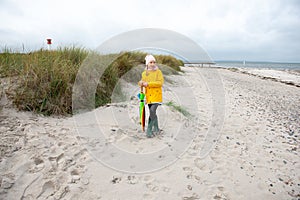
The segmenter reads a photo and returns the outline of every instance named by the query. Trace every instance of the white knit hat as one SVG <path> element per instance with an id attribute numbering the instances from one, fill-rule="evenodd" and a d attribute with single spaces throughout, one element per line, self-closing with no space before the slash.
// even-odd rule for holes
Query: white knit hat
<path id="1" fill-rule="evenodd" d="M 156 60 L 153 55 L 148 55 L 145 57 L 146 65 L 147 65 L 152 61 L 156 61 Z"/>

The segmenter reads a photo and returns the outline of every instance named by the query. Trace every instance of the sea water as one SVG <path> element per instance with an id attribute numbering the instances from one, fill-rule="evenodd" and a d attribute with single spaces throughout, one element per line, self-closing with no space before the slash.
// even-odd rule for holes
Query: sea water
<path id="1" fill-rule="evenodd" d="M 229 67 L 246 68 L 250 68 L 265 69 L 269 69 L 286 70 L 300 70 L 300 63 L 288 63 L 270 62 L 256 62 L 250 61 L 252 62 L 242 61 L 215 61 L 216 63 L 215 67 L 216 66 Z"/>

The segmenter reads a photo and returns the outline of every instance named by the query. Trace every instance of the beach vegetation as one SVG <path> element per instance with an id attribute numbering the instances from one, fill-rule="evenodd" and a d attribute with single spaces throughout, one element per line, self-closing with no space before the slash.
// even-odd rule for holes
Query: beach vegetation
<path id="1" fill-rule="evenodd" d="M 187 109 L 182 106 L 179 105 L 172 101 L 170 101 L 165 104 L 166 105 L 182 114 L 186 117 L 190 117 L 192 116 L 187 110 Z"/>
<path id="2" fill-rule="evenodd" d="M 8 49 L 2 50 L 0 54 L 0 78 L 9 78 L 11 86 L 9 91 L 6 91 L 7 95 L 12 102 L 14 106 L 20 110 L 31 111 L 47 115 L 72 115 L 72 96 L 73 86 L 79 69 L 85 60 L 92 52 L 84 48 L 72 46 L 70 47 L 59 48 L 55 50 L 46 50 L 42 49 L 33 52 L 25 53 L 14 52 Z M 145 52 L 121 52 L 107 68 L 99 79 L 99 84 L 97 87 L 95 97 L 95 107 L 97 107 L 110 103 L 112 92 L 116 90 L 116 85 L 119 79 L 123 76 L 130 70 L 137 68 L 136 73 L 140 74 L 144 64 Z M 183 66 L 183 62 L 171 56 L 163 55 L 154 55 L 157 59 L 158 64 L 163 66 L 163 70 L 167 73 L 175 74 L 181 70 L 179 66 Z M 139 80 L 130 80 L 136 82 Z"/>

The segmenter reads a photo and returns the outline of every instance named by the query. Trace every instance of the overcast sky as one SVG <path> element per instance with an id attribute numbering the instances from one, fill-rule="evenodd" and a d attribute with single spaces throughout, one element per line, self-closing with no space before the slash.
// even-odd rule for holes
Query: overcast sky
<path id="1" fill-rule="evenodd" d="M 53 38 L 52 48 L 59 46 L 66 46 L 75 45 L 89 49 L 94 49 L 110 38 L 119 34 L 141 28 L 159 28 L 175 31 L 188 37 L 203 47 L 214 60 L 236 60 L 300 62 L 300 0 L 183 0 L 163 0 L 159 1 L 125 0 L 86 0 L 82 1 L 70 0 L 0 0 L 0 44 L 1 50 L 5 47 L 21 51 L 24 45 L 26 52 L 46 47 L 46 38 Z"/>

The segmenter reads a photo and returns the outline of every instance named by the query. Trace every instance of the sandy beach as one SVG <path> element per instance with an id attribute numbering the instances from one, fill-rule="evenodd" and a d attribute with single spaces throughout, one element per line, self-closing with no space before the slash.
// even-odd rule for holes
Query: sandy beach
<path id="1" fill-rule="evenodd" d="M 115 102 L 87 113 L 78 114 L 72 117 L 46 117 L 13 109 L 3 93 L 1 98 L 0 125 L 1 148 L 0 167 L 0 199 L 73 199 L 181 199 L 185 200 L 202 199 L 279 199 L 300 199 L 300 189 L 299 137 L 300 129 L 300 87 L 299 75 L 286 73 L 278 77 L 277 71 L 248 71 L 217 68 L 182 67 L 183 73 L 166 77 L 169 81 L 164 86 L 164 102 L 174 102 L 188 111 L 189 115 L 184 115 L 164 103 L 158 109 L 158 116 L 162 132 L 154 138 L 147 138 L 140 128 L 138 117 L 138 100 L 136 96 L 139 90 L 136 85 L 122 83 L 127 95 L 125 102 Z"/>

